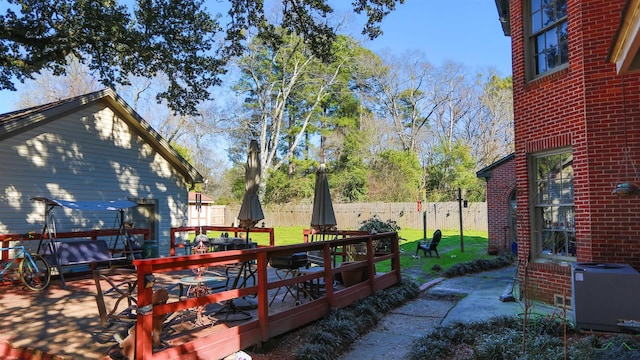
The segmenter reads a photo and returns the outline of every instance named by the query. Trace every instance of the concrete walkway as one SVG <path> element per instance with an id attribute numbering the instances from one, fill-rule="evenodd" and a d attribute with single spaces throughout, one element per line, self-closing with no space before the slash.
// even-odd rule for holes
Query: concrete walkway
<path id="1" fill-rule="evenodd" d="M 375 328 L 352 345 L 352 350 L 339 357 L 344 360 L 355 360 L 366 359 L 377 360 L 404 359 L 412 345 L 413 341 L 431 332 L 436 326 L 449 324 L 456 321 L 469 322 L 481 321 L 500 315 L 516 315 L 524 313 L 524 302 L 501 302 L 500 297 L 511 284 L 515 273 L 515 266 L 451 279 L 438 279 L 424 285 L 424 289 L 417 299 L 390 312 Z M 560 309 L 539 303 L 534 303 L 531 311 L 539 313 L 549 313 L 562 311 Z M 572 319 L 573 315 L 568 313 L 566 317 Z"/>

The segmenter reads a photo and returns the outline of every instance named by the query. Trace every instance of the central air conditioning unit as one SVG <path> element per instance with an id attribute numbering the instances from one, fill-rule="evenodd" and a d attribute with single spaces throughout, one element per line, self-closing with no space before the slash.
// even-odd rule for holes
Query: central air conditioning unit
<path id="1" fill-rule="evenodd" d="M 628 264 L 596 263 L 573 263 L 572 268 L 572 297 L 574 321 L 578 328 L 594 330 L 618 332 L 635 328 L 636 330 L 640 329 L 640 307 L 638 303 L 640 299 L 640 273 Z"/>

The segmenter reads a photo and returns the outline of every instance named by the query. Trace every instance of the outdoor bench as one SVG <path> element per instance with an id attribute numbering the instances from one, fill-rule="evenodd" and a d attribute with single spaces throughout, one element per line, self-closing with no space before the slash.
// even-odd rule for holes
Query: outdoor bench
<path id="1" fill-rule="evenodd" d="M 93 268 L 100 263 L 109 263 L 113 261 L 126 260 L 126 257 L 114 257 L 111 252 L 105 240 L 82 240 L 80 241 L 70 241 L 66 242 L 56 241 L 47 243 L 41 253 L 53 269 L 57 268 L 62 284 L 63 288 L 66 288 L 62 267 L 71 266 L 88 265 Z"/>
<path id="2" fill-rule="evenodd" d="M 113 257 L 111 252 L 105 240 L 84 240 L 82 241 L 73 241 L 63 242 L 57 241 L 47 244 L 43 254 L 52 265 L 67 266 L 89 264 L 121 260 L 125 260 L 127 257 Z"/>

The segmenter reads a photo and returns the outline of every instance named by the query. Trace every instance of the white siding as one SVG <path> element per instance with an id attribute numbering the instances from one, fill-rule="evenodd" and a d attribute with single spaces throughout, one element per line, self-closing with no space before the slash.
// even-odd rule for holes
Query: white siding
<path id="1" fill-rule="evenodd" d="M 18 134 L 0 142 L 0 188 L 4 190 L 0 195 L 0 233 L 23 233 L 29 231 L 41 232 L 45 208 L 42 203 L 31 201 L 31 197 L 42 197 L 70 200 L 146 199 L 157 203 L 157 230 L 160 254 L 168 255 L 170 227 L 181 225 L 187 211 L 187 185 L 183 177 L 159 154 L 140 137 L 111 109 L 97 102 L 64 117 Z M 57 231 L 69 231 L 111 228 L 115 225 L 116 212 L 82 212 L 68 209 L 56 208 Z"/>

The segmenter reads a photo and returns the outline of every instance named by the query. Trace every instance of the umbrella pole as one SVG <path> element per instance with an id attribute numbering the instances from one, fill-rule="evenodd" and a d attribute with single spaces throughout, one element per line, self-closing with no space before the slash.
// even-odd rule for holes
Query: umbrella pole
<path id="1" fill-rule="evenodd" d="M 251 266 L 248 261 L 244 261 L 242 265 L 240 271 L 243 277 L 242 284 L 241 282 L 240 287 L 246 287 L 247 285 L 247 275 L 248 269 L 246 267 Z M 247 227 L 246 231 L 245 240 L 245 249 L 249 249 L 249 230 Z"/>

